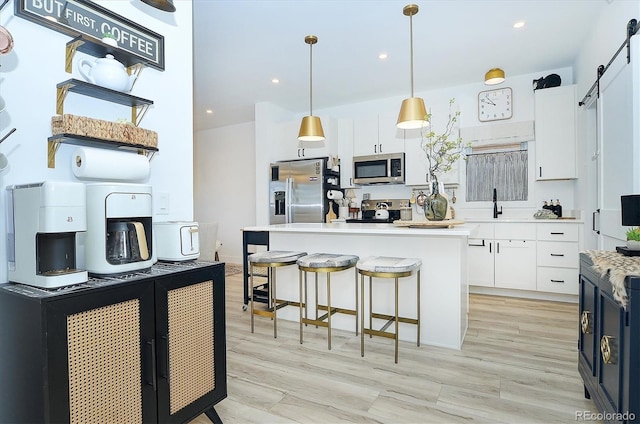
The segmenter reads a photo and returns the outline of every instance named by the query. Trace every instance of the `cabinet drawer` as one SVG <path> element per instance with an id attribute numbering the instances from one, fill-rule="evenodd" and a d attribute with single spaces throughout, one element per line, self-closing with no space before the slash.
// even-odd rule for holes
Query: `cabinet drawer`
<path id="1" fill-rule="evenodd" d="M 544 267 L 537 267 L 537 291 L 571 294 L 578 294 L 579 273 L 578 268 L 566 268 Z"/>
<path id="2" fill-rule="evenodd" d="M 560 224 L 548 223 L 537 224 L 537 240 L 554 241 L 578 241 L 578 225 L 572 224 L 566 224 L 558 223 Z"/>
<path id="3" fill-rule="evenodd" d="M 555 242 L 539 241 L 537 244 L 537 264 L 541 266 L 560 267 L 577 268 L 579 264 L 579 251 L 577 242 Z"/>
<path id="4" fill-rule="evenodd" d="M 496 223 L 494 231 L 496 239 L 506 239 L 529 240 L 536 240 L 536 223 Z"/>

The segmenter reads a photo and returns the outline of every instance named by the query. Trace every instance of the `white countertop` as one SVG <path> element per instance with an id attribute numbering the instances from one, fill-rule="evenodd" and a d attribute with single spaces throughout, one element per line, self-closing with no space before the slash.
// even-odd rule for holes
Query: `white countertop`
<path id="1" fill-rule="evenodd" d="M 578 224 L 582 224 L 585 222 L 581 219 L 536 219 L 532 217 L 510 218 L 504 218 L 500 217 L 496 219 L 497 218 L 464 218 L 463 220 L 468 223 L 535 223 L 557 223 Z"/>
<path id="2" fill-rule="evenodd" d="M 345 223 L 294 223 L 292 224 L 282 224 L 248 227 L 244 227 L 243 231 L 293 232 L 299 233 L 350 234 L 406 235 L 413 236 L 417 235 L 426 236 L 449 236 L 454 237 L 469 236 L 475 227 L 472 223 L 459 225 L 452 228 L 416 228 L 402 227 L 390 224 Z"/>

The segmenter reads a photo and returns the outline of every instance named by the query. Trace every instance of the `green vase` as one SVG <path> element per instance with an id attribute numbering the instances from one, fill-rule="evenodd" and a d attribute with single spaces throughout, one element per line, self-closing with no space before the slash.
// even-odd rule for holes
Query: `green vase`
<path id="1" fill-rule="evenodd" d="M 444 220 L 447 212 L 448 206 L 448 202 L 446 198 L 439 193 L 438 184 L 436 180 L 432 184 L 432 194 L 428 197 L 429 201 L 429 207 L 431 211 L 432 218 L 426 215 L 428 220 L 439 221 Z"/>

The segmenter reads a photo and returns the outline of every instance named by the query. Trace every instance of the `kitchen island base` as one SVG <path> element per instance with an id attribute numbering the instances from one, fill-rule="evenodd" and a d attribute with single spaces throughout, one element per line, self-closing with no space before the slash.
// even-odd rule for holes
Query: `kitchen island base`
<path id="1" fill-rule="evenodd" d="M 400 228 L 390 224 L 370 224 L 335 223 L 331 224 L 286 224 L 244 228 L 244 231 L 269 231 L 269 250 L 301 250 L 309 253 L 338 251 L 342 254 L 356 255 L 360 257 L 375 256 L 406 257 L 417 258 L 422 261 L 420 300 L 421 317 L 420 340 L 424 344 L 455 349 L 461 348 L 468 324 L 467 243 L 470 227 L 462 225 L 449 229 L 430 229 Z M 373 309 L 379 313 L 389 315 L 394 314 L 394 282 L 384 279 L 377 282 L 373 300 Z M 283 269 L 278 275 L 278 296 L 288 299 L 299 299 L 298 269 Z M 356 301 L 354 292 L 352 275 L 336 275 L 332 280 L 332 299 L 340 299 L 341 303 L 352 304 Z M 417 316 L 416 288 L 408 284 L 399 286 L 400 308 L 406 316 Z M 399 322 L 398 338 L 403 341 L 416 342 L 416 325 Z M 332 328 L 352 331 L 354 318 L 337 314 L 332 321 Z M 299 321 L 299 312 L 293 308 L 286 308 L 279 312 L 278 318 L 294 321 Z M 315 299 L 308 299 L 310 305 L 315 303 Z M 361 311 L 361 316 L 367 316 L 367 311 Z"/>

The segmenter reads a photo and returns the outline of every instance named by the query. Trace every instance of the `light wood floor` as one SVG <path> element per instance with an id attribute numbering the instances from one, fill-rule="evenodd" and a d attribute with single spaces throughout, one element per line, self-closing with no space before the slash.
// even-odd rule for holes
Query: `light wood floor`
<path id="1" fill-rule="evenodd" d="M 576 423 L 576 411 L 596 411 L 594 404 L 584 398 L 583 386 L 577 370 L 577 305 L 572 304 L 477 295 L 471 296 L 468 332 L 461 351 L 400 342 L 399 364 L 394 364 L 393 340 L 380 337 L 366 340 L 364 359 L 360 355 L 359 337 L 345 331 L 333 330 L 332 351 L 326 350 L 326 328 L 306 327 L 304 344 L 300 346 L 297 323 L 279 320 L 277 340 L 273 338 L 272 321 L 256 315 L 256 332 L 250 334 L 250 313 L 242 311 L 243 298 L 242 273 L 227 277 L 227 339 L 228 397 L 214 407 L 224 423 L 336 423 L 340 422 L 385 423 Z M 206 416 L 200 415 L 192 423 L 210 423 Z"/>

